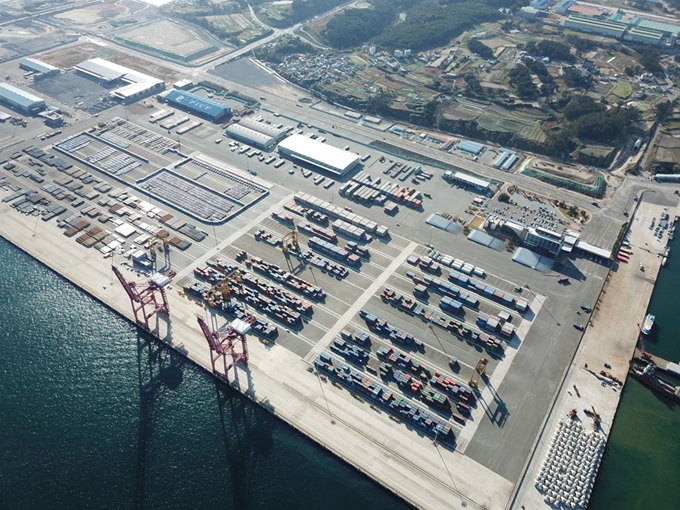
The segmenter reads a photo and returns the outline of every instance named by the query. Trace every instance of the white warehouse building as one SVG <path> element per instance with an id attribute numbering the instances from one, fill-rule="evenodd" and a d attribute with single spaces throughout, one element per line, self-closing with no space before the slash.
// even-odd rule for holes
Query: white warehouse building
<path id="1" fill-rule="evenodd" d="M 357 154 L 337 148 L 327 144 L 312 139 L 302 135 L 293 135 L 278 144 L 278 150 L 281 155 L 310 164 L 337 175 L 342 176 L 359 164 L 360 158 Z"/>
<path id="2" fill-rule="evenodd" d="M 242 126 L 259 132 L 272 137 L 278 142 L 286 137 L 286 132 L 283 130 L 269 124 L 252 119 L 247 118 L 243 118 L 237 123 Z"/>
<path id="3" fill-rule="evenodd" d="M 225 130 L 226 135 L 236 140 L 261 149 L 268 150 L 272 149 L 276 142 L 274 138 L 268 135 L 244 126 L 240 124 L 230 124 Z"/>

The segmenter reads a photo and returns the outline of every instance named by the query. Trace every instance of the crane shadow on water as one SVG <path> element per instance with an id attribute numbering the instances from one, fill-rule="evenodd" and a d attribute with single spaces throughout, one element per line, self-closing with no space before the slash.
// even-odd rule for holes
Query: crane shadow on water
<path id="1" fill-rule="evenodd" d="M 145 508 L 146 494 L 146 484 L 148 456 L 152 443 L 157 420 L 157 404 L 167 392 L 176 390 L 181 386 L 184 377 L 183 370 L 184 359 L 172 349 L 165 346 L 150 335 L 138 329 L 137 334 L 137 353 L 139 396 L 140 402 L 137 444 L 137 466 L 133 508 L 139 510 Z"/>

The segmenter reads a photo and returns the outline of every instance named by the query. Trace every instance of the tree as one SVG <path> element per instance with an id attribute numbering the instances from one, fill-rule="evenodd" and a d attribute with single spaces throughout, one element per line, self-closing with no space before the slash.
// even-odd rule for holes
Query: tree
<path id="1" fill-rule="evenodd" d="M 467 45 L 468 49 L 474 54 L 476 54 L 483 58 L 488 59 L 493 58 L 494 54 L 492 49 L 481 42 L 477 39 L 470 39 Z"/>
<path id="2" fill-rule="evenodd" d="M 504 203 L 510 203 L 510 197 L 508 194 L 503 192 L 503 193 L 500 194 L 498 198 L 498 201 Z"/>
<path id="3" fill-rule="evenodd" d="M 528 53 L 545 57 L 555 60 L 561 60 L 567 62 L 572 62 L 576 59 L 571 53 L 571 46 L 559 42 L 548 40 L 542 40 L 538 42 L 532 40 L 526 43 L 525 49 Z"/>
<path id="4" fill-rule="evenodd" d="M 396 98 L 394 91 L 385 89 L 380 87 L 374 92 L 369 95 L 367 103 L 367 108 L 370 113 L 387 113 L 391 104 Z"/>
<path id="5" fill-rule="evenodd" d="M 509 72 L 510 82 L 516 89 L 518 96 L 523 99 L 536 99 L 539 95 L 539 90 L 533 82 L 529 69 L 524 64 L 519 64 Z"/>
<path id="6" fill-rule="evenodd" d="M 326 26 L 326 36 L 330 44 L 336 48 L 346 48 L 360 45 L 364 41 L 381 34 L 385 27 L 391 24 L 396 17 L 396 11 L 392 4 L 384 0 L 374 0 L 372 9 L 347 9 L 341 13 L 333 16 Z"/>
<path id="7" fill-rule="evenodd" d="M 574 120 L 582 116 L 589 114 L 602 112 L 606 109 L 604 105 L 598 103 L 592 98 L 588 96 L 575 95 L 564 108 L 563 111 L 564 115 L 567 120 Z"/>
<path id="8" fill-rule="evenodd" d="M 580 71 L 573 67 L 569 66 L 570 67 L 563 67 L 563 75 L 565 83 L 568 87 L 577 88 L 587 88 L 590 84 L 592 80 L 589 76 L 584 76 Z"/>

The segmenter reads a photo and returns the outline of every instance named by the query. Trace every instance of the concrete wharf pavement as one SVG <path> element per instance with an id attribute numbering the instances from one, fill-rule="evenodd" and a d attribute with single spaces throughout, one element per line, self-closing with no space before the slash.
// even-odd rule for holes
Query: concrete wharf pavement
<path id="1" fill-rule="evenodd" d="M 353 399 L 347 391 L 333 391 L 330 386 L 322 393 L 320 380 L 305 371 L 307 364 L 286 349 L 254 342 L 252 336 L 249 343 L 250 359 L 249 365 L 230 372 L 230 385 L 383 485 L 416 507 L 434 509 L 473 508 L 504 509 L 512 490 L 512 483 L 460 453 L 443 446 L 435 446 L 430 438 L 387 418 L 386 412 L 372 412 L 364 408 L 369 404 Z M 102 258 L 100 253 L 86 248 L 65 237 L 55 224 L 38 222 L 37 234 L 33 236 L 35 219 L 19 214 L 4 203 L 0 205 L 0 235 L 128 319 L 133 319 L 129 299 L 120 284 L 114 283 L 109 261 Z M 211 371 L 208 346 L 196 323 L 196 317 L 210 312 L 173 292 L 168 292 L 170 317 L 153 318 L 152 334 L 206 370 Z M 214 314 L 211 320 L 223 324 L 225 320 Z M 134 275 L 128 272 L 125 276 L 133 279 Z M 449 473 L 455 478 L 452 484 Z"/>
<path id="2" fill-rule="evenodd" d="M 629 362 L 635 350 L 641 324 L 644 319 L 660 267 L 665 240 L 663 244 L 653 236 L 648 226 L 652 217 L 659 218 L 665 204 L 671 217 L 678 213 L 677 200 L 660 200 L 656 196 L 652 198 L 656 203 L 646 201 L 647 195 L 639 206 L 631 223 L 629 240 L 633 254 L 628 263 L 617 264 L 610 273 L 599 300 L 594 309 L 591 322 L 572 361 L 539 437 L 533 455 L 529 458 L 526 471 L 521 478 L 510 508 L 541 509 L 552 509 L 533 485 L 549 448 L 551 436 L 559 421 L 566 418 L 570 409 L 577 409 L 584 426 L 590 428 L 593 420 L 583 414 L 583 409 L 594 408 L 601 417 L 601 431 L 608 438 L 618 406 L 622 388 L 593 375 L 604 369 L 605 362 L 612 366 L 605 371 L 625 383 L 628 372 Z M 582 312 L 583 322 L 587 324 L 587 316 Z"/>

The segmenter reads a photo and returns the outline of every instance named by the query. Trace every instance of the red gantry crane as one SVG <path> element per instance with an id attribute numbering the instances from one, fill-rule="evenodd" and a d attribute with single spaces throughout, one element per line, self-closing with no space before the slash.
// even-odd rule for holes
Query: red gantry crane
<path id="1" fill-rule="evenodd" d="M 173 271 L 167 274 L 156 273 L 147 282 L 128 282 L 116 266 L 112 266 L 113 271 L 129 296 L 137 325 L 147 331 L 150 331 L 149 320 L 155 314 L 160 313 L 169 314 L 169 307 L 165 290 L 165 286 L 170 283 L 171 279 L 174 275 Z"/>
<path id="2" fill-rule="evenodd" d="M 248 316 L 243 319 L 236 319 L 224 327 L 214 331 L 210 329 L 206 322 L 200 317 L 197 318 L 198 323 L 209 345 L 211 353 L 211 361 L 213 372 L 227 380 L 229 370 L 240 362 L 247 365 L 248 359 L 248 353 L 246 335 L 250 330 L 251 325 L 257 320 L 254 316 Z M 222 356 L 224 367 L 224 373 L 220 373 L 216 368 L 215 363 Z M 231 362 L 227 364 L 227 356 L 231 358 Z M 240 350 L 237 345 L 240 344 Z"/>

